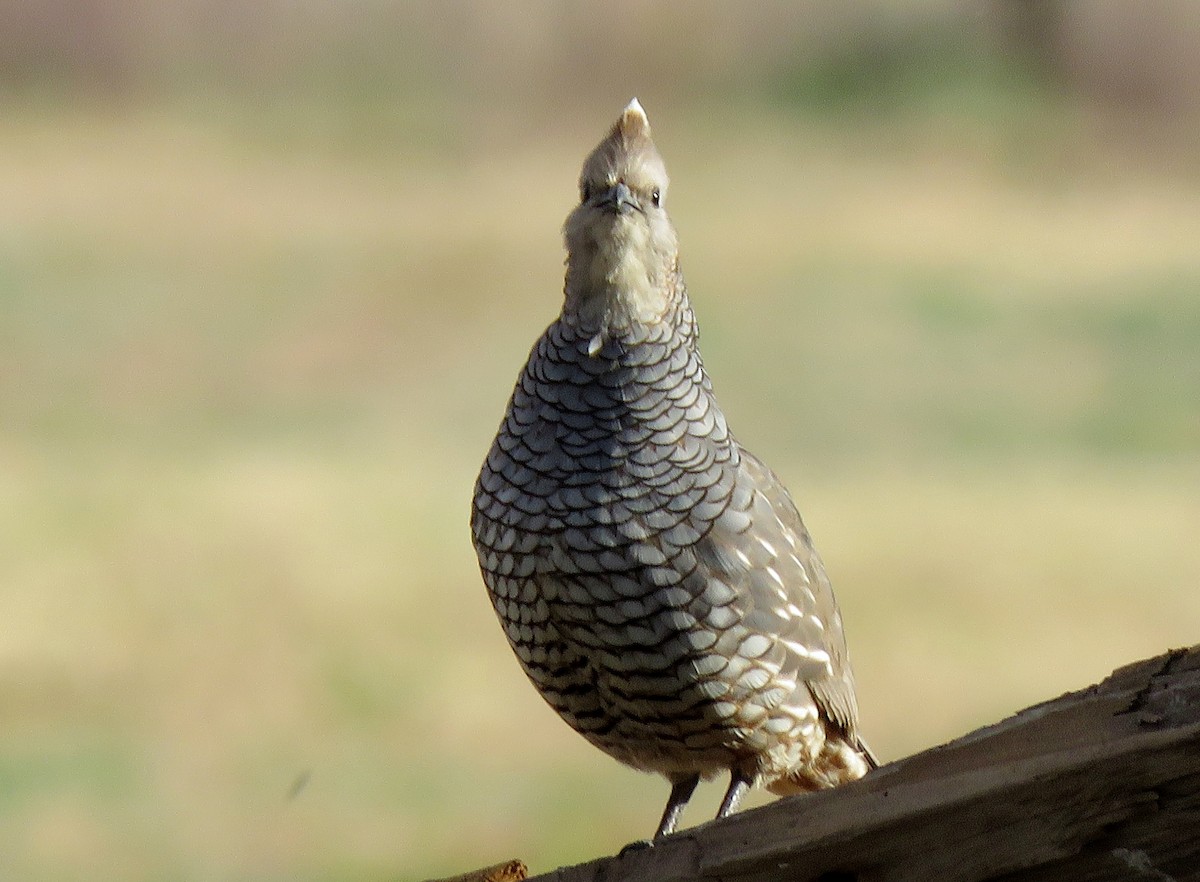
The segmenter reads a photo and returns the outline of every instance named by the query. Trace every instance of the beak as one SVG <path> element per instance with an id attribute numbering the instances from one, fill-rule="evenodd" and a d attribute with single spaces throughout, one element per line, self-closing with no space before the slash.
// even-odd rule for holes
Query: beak
<path id="1" fill-rule="evenodd" d="M 640 204 L 624 182 L 619 182 L 613 187 L 599 196 L 596 203 L 598 207 L 611 211 L 618 214 L 623 214 L 633 210 L 641 211 Z"/>

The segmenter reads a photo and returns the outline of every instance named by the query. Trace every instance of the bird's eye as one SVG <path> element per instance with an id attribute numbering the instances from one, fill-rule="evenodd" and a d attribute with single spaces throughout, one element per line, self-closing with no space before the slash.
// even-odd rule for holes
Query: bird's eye
<path id="1" fill-rule="evenodd" d="M 651 197 L 652 202 L 655 207 L 659 207 L 661 203 L 661 193 L 659 189 L 655 188 L 652 192 Z"/>

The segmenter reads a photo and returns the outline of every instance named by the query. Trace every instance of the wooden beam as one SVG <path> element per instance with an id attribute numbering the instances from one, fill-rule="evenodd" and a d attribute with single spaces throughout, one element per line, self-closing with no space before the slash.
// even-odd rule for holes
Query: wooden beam
<path id="1" fill-rule="evenodd" d="M 499 864 L 447 878 L 438 880 L 428 880 L 428 882 L 521 882 L 527 878 L 527 868 L 520 860 L 510 860 Z"/>
<path id="2" fill-rule="evenodd" d="M 854 783 L 834 790 L 785 799 L 765 807 L 682 831 L 654 847 L 551 872 L 530 882 L 750 882 L 983 882 L 1048 882 L 1052 880 L 1200 882 L 1200 645 L 1123 667 L 1098 685 L 1041 704 L 950 743 L 891 764 Z"/>

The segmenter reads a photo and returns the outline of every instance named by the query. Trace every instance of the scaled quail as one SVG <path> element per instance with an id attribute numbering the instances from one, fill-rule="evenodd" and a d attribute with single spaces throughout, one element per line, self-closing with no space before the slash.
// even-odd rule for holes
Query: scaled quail
<path id="1" fill-rule="evenodd" d="M 731 436 L 697 349 L 697 328 L 679 265 L 676 233 L 665 209 L 668 178 L 643 109 L 635 98 L 582 166 L 579 202 L 563 225 L 567 257 L 563 311 L 536 343 L 521 373 L 475 487 L 472 520 L 473 541 L 494 608 L 521 665 L 544 699 L 588 741 L 628 766 L 664 775 L 673 786 L 654 839 L 671 834 L 698 781 L 728 770 L 731 778 L 717 817 L 729 815 L 749 788 L 760 783 L 779 795 L 830 787 L 859 778 L 877 764 L 858 733 L 856 700 L 840 614 L 826 574 L 794 503 L 776 475 Z"/>

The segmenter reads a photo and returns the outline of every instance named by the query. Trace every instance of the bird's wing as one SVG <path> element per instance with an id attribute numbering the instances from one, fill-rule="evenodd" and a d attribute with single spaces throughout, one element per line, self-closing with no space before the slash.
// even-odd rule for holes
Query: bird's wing
<path id="1" fill-rule="evenodd" d="M 825 570 L 793 501 L 778 477 L 755 456 L 741 449 L 736 485 L 725 511 L 702 542 L 702 555 L 709 568 L 734 584 L 741 624 L 752 632 L 770 637 L 773 645 L 764 660 L 780 667 L 782 675 L 797 680 L 797 696 L 809 693 L 823 716 L 855 742 L 858 712 L 853 677 L 848 664 L 842 620 Z"/>

